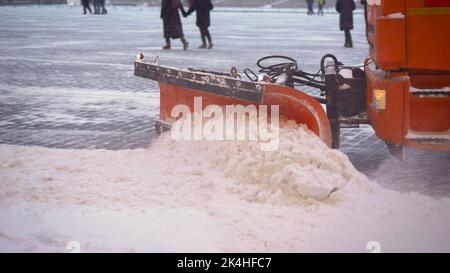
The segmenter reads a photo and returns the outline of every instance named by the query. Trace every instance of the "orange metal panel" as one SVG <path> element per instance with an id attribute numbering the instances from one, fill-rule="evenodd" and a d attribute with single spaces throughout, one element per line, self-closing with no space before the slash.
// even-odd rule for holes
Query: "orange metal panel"
<path id="1" fill-rule="evenodd" d="M 405 22 L 405 19 L 393 19 L 385 17 L 380 17 L 376 22 L 377 33 L 376 34 L 376 39 L 374 49 L 372 56 L 375 56 L 377 64 L 385 70 L 393 70 L 400 69 L 406 66 Z"/>
<path id="2" fill-rule="evenodd" d="M 427 0 L 406 0 L 405 4 L 406 8 L 417 7 L 424 7 L 425 5 L 425 1 Z"/>
<path id="3" fill-rule="evenodd" d="M 414 131 L 425 132 L 444 132 L 450 129 L 450 96 L 442 97 L 421 97 L 413 95 L 409 96 L 410 110 L 410 118 L 409 125 L 410 129 Z"/>
<path id="4" fill-rule="evenodd" d="M 450 71 L 450 0 L 382 0 L 379 5 L 373 5 L 369 7 L 369 32 L 370 53 L 373 60 L 384 70 L 399 70 L 401 69 L 412 70 Z"/>
<path id="5" fill-rule="evenodd" d="M 331 147 L 332 141 L 332 135 L 329 120 L 321 104 L 310 96 L 304 93 L 286 86 L 271 84 L 267 84 L 264 95 L 264 104 L 269 105 L 280 105 L 280 114 L 294 120 L 298 123 L 302 123 L 307 125 L 309 129 L 316 133 L 329 147 Z"/>
<path id="6" fill-rule="evenodd" d="M 390 14 L 396 13 L 400 13 L 399 12 L 404 14 L 405 4 L 405 0 L 382 0 L 381 3 L 381 15 L 386 16 Z"/>
<path id="7" fill-rule="evenodd" d="M 369 26 L 369 36 L 370 54 L 372 58 L 378 66 L 385 70 L 397 70 L 406 67 L 406 53 L 405 20 L 404 16 L 405 12 L 405 0 L 382 0 L 380 6 L 372 5 L 369 8 L 368 20 Z"/>
<path id="8" fill-rule="evenodd" d="M 221 96 L 195 90 L 191 89 L 184 88 L 176 85 L 159 82 L 160 90 L 160 119 L 165 120 L 171 117 L 171 112 L 174 106 L 179 105 L 185 105 L 189 107 L 194 112 L 194 97 L 202 97 L 203 104 L 202 105 L 204 109 L 208 104 L 224 105 L 230 105 L 237 104 L 244 105 L 249 105 L 250 103 L 246 101 L 242 100 L 234 99 L 230 97 Z"/>
<path id="9" fill-rule="evenodd" d="M 426 15 L 408 15 L 406 24 L 407 50 L 407 66 L 412 69 L 435 70 L 450 70 L 450 8 L 448 14 Z"/>
<path id="10" fill-rule="evenodd" d="M 450 86 L 450 74 L 439 74 L 435 73 L 437 74 L 410 74 L 410 82 L 413 87 L 421 89 L 440 89 L 445 88 Z"/>
<path id="11" fill-rule="evenodd" d="M 404 106 L 405 93 L 409 89 L 408 81 L 403 79 L 396 79 L 394 80 L 386 78 L 367 68 L 366 70 L 366 74 L 368 86 L 368 114 L 369 118 L 377 136 L 385 141 L 396 144 L 403 144 L 403 140 L 405 135 L 405 104 Z M 386 90 L 386 110 L 375 110 L 372 104 L 373 90 L 378 89 Z"/>
<path id="12" fill-rule="evenodd" d="M 425 2 L 425 7 L 441 7 L 450 6 L 450 0 L 424 0 Z"/>

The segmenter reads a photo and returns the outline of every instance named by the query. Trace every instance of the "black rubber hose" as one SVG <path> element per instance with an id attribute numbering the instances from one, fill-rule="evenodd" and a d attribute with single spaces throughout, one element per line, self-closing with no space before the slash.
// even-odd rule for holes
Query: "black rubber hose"
<path id="1" fill-rule="evenodd" d="M 288 66 L 289 65 L 294 65 L 296 71 L 298 68 L 297 61 L 293 58 L 281 55 L 270 55 L 265 57 L 261 58 L 257 61 L 257 66 L 261 69 L 260 72 L 265 72 L 272 71 L 279 68 L 284 68 Z M 289 61 L 291 62 L 284 62 L 271 65 L 267 66 L 262 65 L 262 62 L 267 60 L 269 59 L 284 59 Z"/>

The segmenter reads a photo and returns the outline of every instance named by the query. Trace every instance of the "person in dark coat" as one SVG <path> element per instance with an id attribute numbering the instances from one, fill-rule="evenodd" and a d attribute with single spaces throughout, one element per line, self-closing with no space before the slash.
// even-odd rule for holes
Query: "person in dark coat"
<path id="1" fill-rule="evenodd" d="M 345 32 L 345 42 L 344 47 L 353 47 L 352 39 L 350 31 L 351 30 L 353 29 L 353 11 L 356 8 L 354 0 L 337 0 L 336 5 L 336 9 L 337 11 L 340 15 L 340 30 Z"/>
<path id="2" fill-rule="evenodd" d="M 314 15 L 314 11 L 313 8 L 314 4 L 314 0 L 306 0 L 307 4 L 308 10 L 307 14 L 310 15 Z"/>
<path id="3" fill-rule="evenodd" d="M 93 0 L 94 12 L 94 14 L 100 14 L 101 3 L 100 1 L 102 0 Z"/>
<path id="4" fill-rule="evenodd" d="M 101 14 L 107 14 L 107 11 L 105 7 L 105 0 L 100 0 L 101 8 Z"/>
<path id="5" fill-rule="evenodd" d="M 368 40 L 368 15 L 367 0 L 361 0 L 361 5 L 363 5 L 364 11 L 365 23 L 366 37 Z"/>
<path id="6" fill-rule="evenodd" d="M 202 44 L 199 48 L 204 49 L 206 48 L 211 49 L 213 46 L 212 39 L 210 33 L 208 29 L 210 25 L 210 13 L 213 9 L 213 5 L 210 0 L 192 0 L 191 5 L 189 9 L 186 14 L 186 17 L 196 11 L 196 24 L 200 31 L 201 36 Z M 206 40 L 208 40 L 208 45 L 206 44 Z"/>
<path id="7" fill-rule="evenodd" d="M 83 14 L 86 14 L 88 10 L 90 14 L 91 12 L 92 14 L 92 11 L 90 7 L 89 0 L 81 0 L 81 3 L 83 7 Z"/>
<path id="8" fill-rule="evenodd" d="M 183 45 L 183 49 L 186 50 L 188 49 L 188 43 L 184 36 L 183 31 L 181 20 L 179 13 L 180 9 L 184 17 L 186 13 L 183 6 L 179 0 L 162 0 L 161 5 L 161 17 L 163 20 L 164 36 L 166 43 L 162 48 L 166 50 L 171 49 L 171 43 L 170 39 L 176 39 L 180 38 Z"/>

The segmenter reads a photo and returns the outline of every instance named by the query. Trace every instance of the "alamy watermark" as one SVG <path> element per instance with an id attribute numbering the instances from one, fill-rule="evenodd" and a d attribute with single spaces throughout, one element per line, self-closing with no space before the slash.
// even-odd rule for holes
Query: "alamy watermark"
<path id="1" fill-rule="evenodd" d="M 171 119 L 177 120 L 172 124 L 171 131 L 171 135 L 174 140 L 206 140 L 229 141 L 257 141 L 260 145 L 260 149 L 264 151 L 276 151 L 279 147 L 279 130 L 280 122 L 279 105 L 271 105 L 269 110 L 269 106 L 265 105 L 239 105 L 235 104 L 222 106 L 210 104 L 203 108 L 203 97 L 195 97 L 193 111 L 189 106 L 180 104 L 173 107 L 171 114 Z"/>
<path id="2" fill-rule="evenodd" d="M 381 244 L 377 241 L 371 241 L 367 243 L 366 248 L 369 252 L 370 253 L 382 253 L 382 248 Z"/>

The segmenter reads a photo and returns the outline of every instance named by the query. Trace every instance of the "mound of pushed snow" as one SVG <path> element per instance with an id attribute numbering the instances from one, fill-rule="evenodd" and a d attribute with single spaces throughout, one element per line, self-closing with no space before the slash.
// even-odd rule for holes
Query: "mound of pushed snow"
<path id="1" fill-rule="evenodd" d="M 365 177 L 358 172 L 343 153 L 329 148 L 315 135 L 303 125 L 298 125 L 293 121 L 282 121 L 279 131 L 279 147 L 274 151 L 263 151 L 258 141 L 188 141 L 173 140 L 168 134 L 159 139 L 154 149 L 169 150 L 168 155 L 173 155 L 173 160 L 185 160 L 186 168 L 191 167 L 195 169 L 201 166 L 204 171 L 214 170 L 226 177 L 232 178 L 234 182 L 229 185 L 229 189 L 233 192 L 242 194 L 249 201 L 278 203 L 299 202 L 306 198 L 313 198 L 319 200 L 323 200 L 329 197 L 331 193 L 339 189 L 348 183 L 366 181 Z M 199 162 L 192 163 L 194 159 Z"/>

